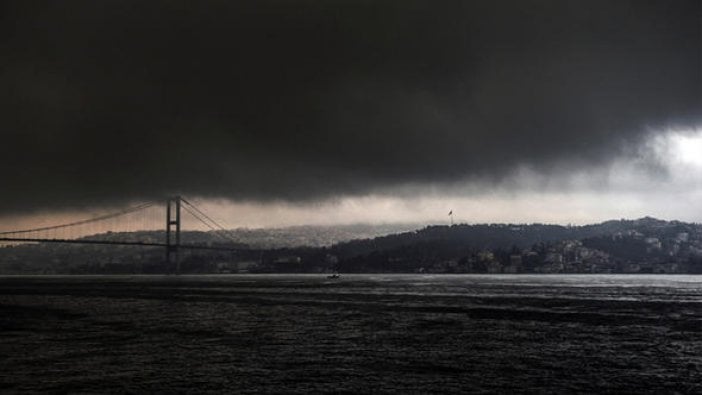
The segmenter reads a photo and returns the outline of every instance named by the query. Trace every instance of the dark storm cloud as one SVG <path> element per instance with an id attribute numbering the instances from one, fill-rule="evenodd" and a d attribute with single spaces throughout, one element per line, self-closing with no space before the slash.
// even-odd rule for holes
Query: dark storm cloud
<path id="1" fill-rule="evenodd" d="M 170 193 L 252 199 L 315 199 L 401 185 L 478 178 L 498 179 L 520 164 L 546 169 L 567 160 L 585 166 L 610 160 L 654 128 L 694 125 L 701 103 L 700 0 L 620 1 L 483 1 L 479 2 L 355 1 L 255 1 L 136 1 L 4 2 L 0 24 L 0 128 L 0 165 L 3 170 L 0 210 L 9 211 L 148 198 Z"/>

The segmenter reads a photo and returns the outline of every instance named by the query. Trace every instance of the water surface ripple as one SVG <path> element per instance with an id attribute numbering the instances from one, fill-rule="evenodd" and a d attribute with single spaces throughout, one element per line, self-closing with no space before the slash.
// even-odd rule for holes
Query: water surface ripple
<path id="1" fill-rule="evenodd" d="M 223 276 L 0 276 L 0 392 L 112 392 L 187 392 L 282 393 L 335 392 L 423 392 L 446 393 L 480 392 L 551 393 L 577 392 L 658 393 L 702 393 L 702 276 L 530 275 L 348 275 L 333 281 L 322 275 L 229 275 Z"/>

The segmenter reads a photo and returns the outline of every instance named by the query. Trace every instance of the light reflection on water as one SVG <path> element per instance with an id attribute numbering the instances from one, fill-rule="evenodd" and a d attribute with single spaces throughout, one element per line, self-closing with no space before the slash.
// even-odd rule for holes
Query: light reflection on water
<path id="1" fill-rule="evenodd" d="M 104 283 L 143 284 L 175 287 L 182 290 L 187 289 L 189 284 L 195 284 L 194 290 L 205 286 L 209 290 L 236 290 L 242 292 L 254 292 L 259 289 L 268 292 L 278 289 L 283 292 L 352 293 L 366 293 L 450 296 L 478 294 L 482 296 L 507 295 L 514 297 L 521 295 L 535 296 L 541 294 L 549 297 L 553 294 L 589 296 L 600 299 L 620 296 L 637 295 L 645 300 L 652 298 L 689 296 L 689 301 L 702 301 L 702 275 L 681 275 L 579 274 L 557 275 L 501 274 L 493 275 L 485 274 L 433 275 L 417 274 L 345 274 L 339 279 L 329 279 L 323 274 L 227 274 L 223 275 L 106 275 L 0 276 L 0 281 L 27 281 L 33 283 L 61 283 L 100 284 Z M 594 292 L 593 288 L 604 288 Z"/>

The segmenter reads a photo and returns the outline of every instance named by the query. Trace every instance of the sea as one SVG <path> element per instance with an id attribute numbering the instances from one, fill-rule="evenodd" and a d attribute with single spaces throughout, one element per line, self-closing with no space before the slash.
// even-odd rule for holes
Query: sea
<path id="1" fill-rule="evenodd" d="M 119 276 L 0 276 L 0 392 L 5 393 L 448 393 L 681 393 L 702 393 L 702 276 L 674 275 L 345 275 L 335 279 L 323 274 Z"/>

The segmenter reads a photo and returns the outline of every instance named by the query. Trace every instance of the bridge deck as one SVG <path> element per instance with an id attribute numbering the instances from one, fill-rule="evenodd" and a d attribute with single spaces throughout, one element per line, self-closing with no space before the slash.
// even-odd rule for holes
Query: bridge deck
<path id="1" fill-rule="evenodd" d="M 0 237 L 0 242 L 25 242 L 48 243 L 81 244 L 112 245 L 138 246 L 147 247 L 167 247 L 167 243 L 141 242 L 118 241 L 96 240 L 57 239 L 24 238 L 4 238 Z M 196 245 L 180 244 L 177 248 L 184 249 L 209 250 L 228 251 L 253 251 L 249 249 L 238 247 L 216 246 Z"/>

